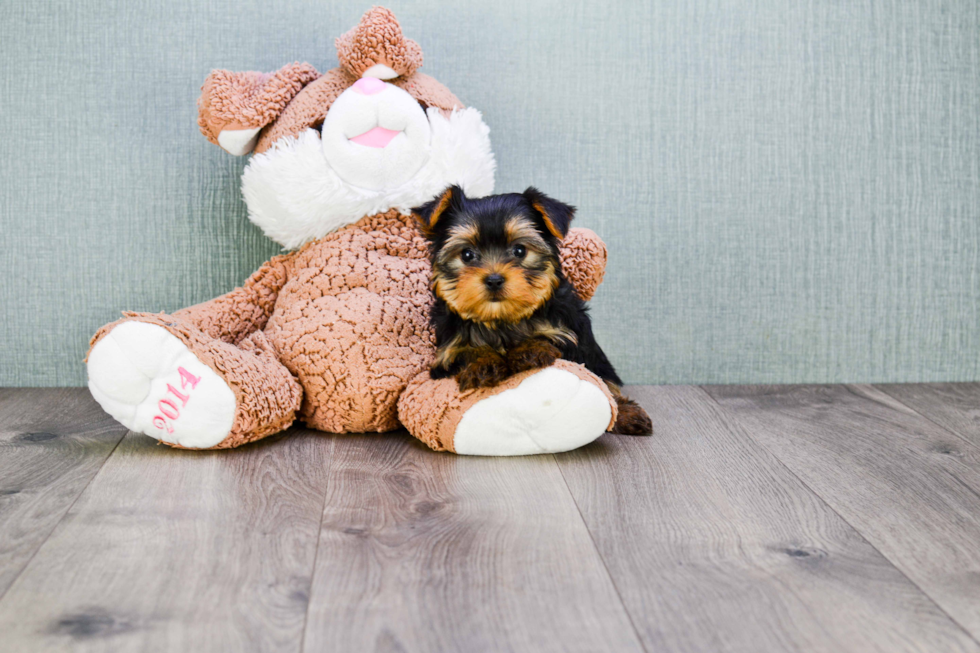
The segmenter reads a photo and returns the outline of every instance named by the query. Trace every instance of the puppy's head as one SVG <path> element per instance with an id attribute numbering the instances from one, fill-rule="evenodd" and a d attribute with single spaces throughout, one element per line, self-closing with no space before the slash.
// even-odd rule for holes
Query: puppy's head
<path id="1" fill-rule="evenodd" d="M 428 204 L 413 210 L 422 231 L 431 243 L 432 283 L 435 294 L 446 302 L 451 310 L 464 319 L 486 323 L 501 322 L 518 322 L 528 317 L 551 297 L 560 280 L 559 243 L 567 232 L 575 211 L 573 207 L 552 199 L 532 187 L 520 194 L 504 194 L 475 199 L 468 199 L 459 187 L 453 186 Z"/>

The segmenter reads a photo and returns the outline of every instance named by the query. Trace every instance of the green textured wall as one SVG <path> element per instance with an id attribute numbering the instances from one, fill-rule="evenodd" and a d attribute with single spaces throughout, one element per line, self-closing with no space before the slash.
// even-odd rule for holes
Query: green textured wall
<path id="1" fill-rule="evenodd" d="M 682 383 L 979 380 L 980 372 L 980 25 L 976 0 L 855 2 L 760 0 L 652 3 L 503 0 L 481 8 L 446 2 L 391 2 L 407 34 L 422 44 L 428 72 L 486 115 L 499 161 L 498 191 L 518 190 L 531 183 L 580 207 L 579 224 L 597 230 L 610 246 L 612 258 L 605 283 L 593 303 L 598 336 L 628 381 Z M 0 4 L 0 229 L 1 385 L 75 385 L 84 383 L 83 358 L 91 332 L 123 310 L 172 310 L 228 291 L 278 249 L 247 222 L 237 183 L 245 161 L 225 154 L 200 136 L 195 125 L 198 87 L 212 67 L 271 70 L 292 60 L 308 60 L 322 70 L 336 64 L 333 38 L 354 24 L 370 2 L 76 1 Z"/>

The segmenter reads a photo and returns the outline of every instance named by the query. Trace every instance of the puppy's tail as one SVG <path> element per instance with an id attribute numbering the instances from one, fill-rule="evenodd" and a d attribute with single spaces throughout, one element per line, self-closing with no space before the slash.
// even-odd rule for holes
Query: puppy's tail
<path id="1" fill-rule="evenodd" d="M 631 435 L 653 435 L 652 422 L 648 414 L 638 403 L 622 393 L 621 388 L 613 382 L 605 381 L 617 403 L 618 411 L 617 419 L 611 432 L 616 434 Z"/>

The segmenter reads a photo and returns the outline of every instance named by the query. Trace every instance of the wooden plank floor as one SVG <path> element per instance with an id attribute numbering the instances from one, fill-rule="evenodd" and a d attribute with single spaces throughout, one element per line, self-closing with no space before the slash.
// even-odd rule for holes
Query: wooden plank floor
<path id="1" fill-rule="evenodd" d="M 468 458 L 431 452 L 406 434 L 335 436 L 299 429 L 234 451 L 192 452 L 171 450 L 113 424 L 82 389 L 0 390 L 0 653 L 27 651 L 745 651 L 980 651 L 980 383 L 888 386 L 636 387 L 630 390 L 651 414 L 657 434 L 646 439 L 610 435 L 568 454 L 510 459 Z"/>

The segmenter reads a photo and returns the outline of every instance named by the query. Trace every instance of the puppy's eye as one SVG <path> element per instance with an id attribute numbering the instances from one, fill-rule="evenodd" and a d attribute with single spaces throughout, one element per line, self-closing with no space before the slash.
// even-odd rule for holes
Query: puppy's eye
<path id="1" fill-rule="evenodd" d="M 463 250 L 460 256 L 463 263 L 470 263 L 476 259 L 476 253 L 471 249 L 468 248 Z"/>
<path id="2" fill-rule="evenodd" d="M 526 256 L 527 252 L 526 247 L 522 245 L 518 244 L 513 247 L 513 253 L 514 257 L 520 259 Z"/>

